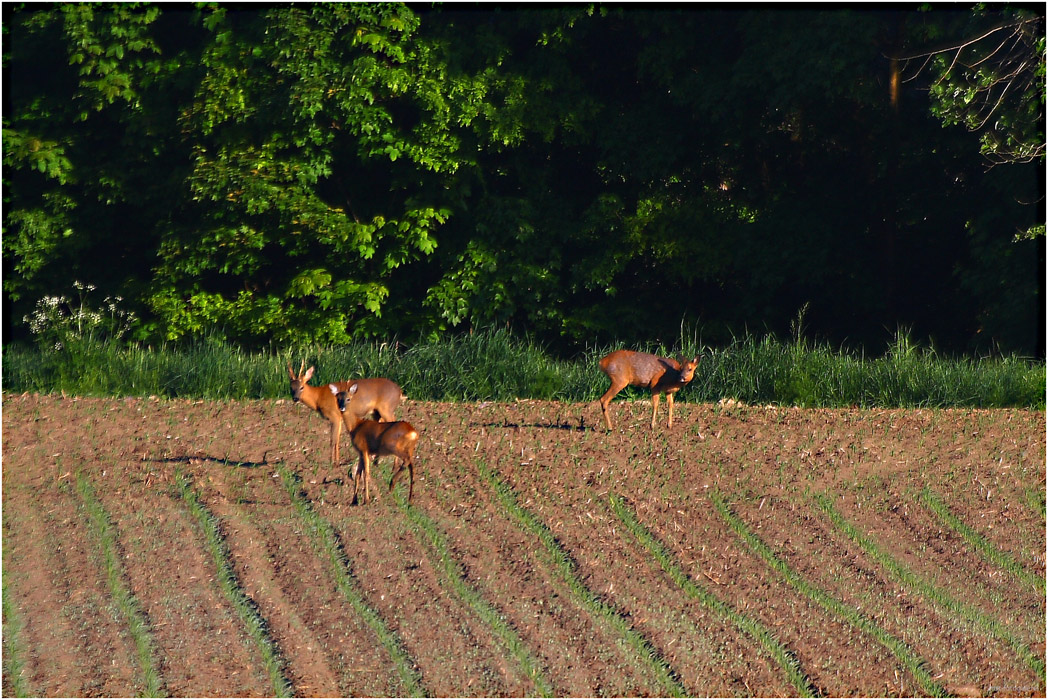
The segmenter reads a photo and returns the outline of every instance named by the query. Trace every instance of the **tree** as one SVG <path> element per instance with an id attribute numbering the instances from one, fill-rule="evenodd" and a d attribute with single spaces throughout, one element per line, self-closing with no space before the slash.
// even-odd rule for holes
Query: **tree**
<path id="1" fill-rule="evenodd" d="M 1021 8 L 992 11 L 980 6 L 967 15 L 962 30 L 967 37 L 943 48 L 904 58 L 905 62 L 916 69 L 904 67 L 911 81 L 927 69 L 935 76 L 930 89 L 933 112 L 947 125 L 961 124 L 980 135 L 981 150 L 993 163 L 1023 163 L 1045 160 L 1045 18 L 1042 11 Z"/>

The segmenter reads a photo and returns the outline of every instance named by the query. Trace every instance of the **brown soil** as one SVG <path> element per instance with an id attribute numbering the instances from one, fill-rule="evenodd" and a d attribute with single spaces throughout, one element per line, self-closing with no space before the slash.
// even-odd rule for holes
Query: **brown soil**
<path id="1" fill-rule="evenodd" d="M 542 542 L 509 513 L 477 465 L 493 470 L 521 504 L 550 530 L 584 585 L 643 636 L 691 696 L 791 696 L 798 692 L 759 643 L 681 588 L 616 516 L 608 497 L 619 495 L 697 586 L 760 623 L 793 653 L 818 693 L 837 696 L 923 695 L 917 679 L 882 644 L 801 594 L 750 550 L 718 513 L 709 495 L 718 491 L 741 520 L 799 575 L 906 643 L 947 691 L 963 695 L 1045 696 L 1045 681 L 1007 644 L 909 587 L 835 528 L 813 499 L 825 492 L 846 519 L 896 561 L 952 598 L 996 620 L 1045 662 L 1045 597 L 1039 588 L 990 563 L 921 503 L 921 491 L 930 487 L 956 515 L 1030 572 L 1045 577 L 1045 415 L 1029 411 L 814 410 L 678 404 L 675 426 L 648 430 L 649 402 L 613 403 L 615 432 L 602 430 L 599 406 L 542 402 L 437 404 L 407 401 L 398 412 L 421 432 L 414 505 L 447 541 L 447 553 L 468 587 L 488 603 L 519 640 L 557 696 L 660 696 L 669 692 L 640 653 L 576 595 Z M 389 460 L 374 469 L 376 502 L 353 507 L 345 473 L 353 451 L 345 439 L 341 470 L 329 464 L 327 424 L 290 401 L 208 402 L 3 395 L 3 555 L 5 596 L 22 625 L 17 647 L 28 692 L 44 696 L 133 696 L 143 691 L 129 626 L 113 602 L 97 543 L 75 486 L 78 473 L 88 478 L 116 530 L 123 577 L 146 617 L 164 692 L 174 696 L 270 696 L 274 692 L 258 650 L 221 588 L 205 537 L 176 489 L 176 474 L 184 475 L 220 525 L 239 585 L 264 619 L 296 696 L 399 696 L 407 692 L 389 653 L 336 586 L 332 565 L 293 506 L 278 471 L 297 472 L 309 506 L 335 530 L 356 586 L 410 659 L 426 693 L 435 696 L 526 696 L 540 690 L 496 632 L 462 599 L 434 547 L 388 490 Z M 13 692 L 5 660 L 3 692 Z"/>

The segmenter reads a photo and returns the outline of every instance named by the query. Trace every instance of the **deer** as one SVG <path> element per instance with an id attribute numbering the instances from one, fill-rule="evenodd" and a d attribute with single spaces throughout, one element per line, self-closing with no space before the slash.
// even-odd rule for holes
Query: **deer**
<path id="1" fill-rule="evenodd" d="M 651 424 L 651 430 L 655 429 L 660 394 L 666 394 L 669 412 L 668 426 L 672 428 L 674 394 L 691 381 L 701 355 L 687 361 L 682 355 L 675 359 L 660 357 L 652 354 L 627 350 L 616 350 L 599 360 L 599 368 L 611 379 L 611 386 L 599 400 L 607 430 L 612 430 L 609 408 L 612 399 L 627 386 L 647 387 L 651 392 L 653 410 Z"/>
<path id="2" fill-rule="evenodd" d="M 347 424 L 352 443 L 359 455 L 359 461 L 352 473 L 354 487 L 353 506 L 358 503 L 359 485 L 362 477 L 364 484 L 364 503 L 370 502 L 370 470 L 372 462 L 383 456 L 393 456 L 395 467 L 389 482 L 389 489 L 391 493 L 397 480 L 407 467 L 409 482 L 408 504 L 413 503 L 413 481 L 414 455 L 419 435 L 412 425 L 405 421 L 381 422 L 363 418 L 348 410 L 363 390 L 359 381 L 351 383 L 346 389 L 336 393 L 337 404 L 344 417 L 349 416 Z"/>
<path id="3" fill-rule="evenodd" d="M 338 470 L 340 459 L 340 438 L 343 425 L 349 430 L 351 426 L 350 417 L 359 415 L 358 420 L 373 411 L 377 413 L 380 421 L 391 421 L 395 419 L 394 410 L 403 396 L 399 386 L 391 380 L 380 378 L 338 382 L 319 387 L 307 384 L 316 369 L 312 366 L 303 373 L 304 361 L 296 375 L 289 363 L 287 367 L 293 401 L 302 403 L 328 420 L 330 424 L 331 453 L 334 470 Z M 351 384 L 364 386 L 355 395 L 352 410 L 348 415 L 341 410 L 336 397 L 339 392 L 348 389 Z"/>

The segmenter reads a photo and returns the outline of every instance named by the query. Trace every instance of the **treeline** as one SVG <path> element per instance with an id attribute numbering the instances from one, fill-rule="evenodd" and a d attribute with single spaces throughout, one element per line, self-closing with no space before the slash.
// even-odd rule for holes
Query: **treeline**
<path id="1" fill-rule="evenodd" d="M 839 346 L 882 353 L 899 330 L 942 351 L 1044 354 L 1044 8 L 833 9 L 447 6 L 360 3 L 238 6 L 194 5 L 7 4 L 4 9 L 3 236 L 4 339 L 62 345 L 52 337 L 79 331 L 154 343 L 219 337 L 247 348 L 399 337 L 413 342 L 473 328 L 509 327 L 566 354 L 611 341 L 670 343 L 688 326 L 716 347 L 748 333 L 785 333 L 801 312 L 809 335 Z M 959 51 L 934 52 L 987 36 Z"/>

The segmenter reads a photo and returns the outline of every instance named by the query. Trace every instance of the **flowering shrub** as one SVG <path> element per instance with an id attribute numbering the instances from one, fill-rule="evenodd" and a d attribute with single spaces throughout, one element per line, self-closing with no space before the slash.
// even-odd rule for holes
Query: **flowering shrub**
<path id="1" fill-rule="evenodd" d="M 121 296 L 105 297 L 102 308 L 97 310 L 88 305 L 88 295 L 97 288 L 93 285 L 74 280 L 73 286 L 77 293 L 77 300 L 64 296 L 45 296 L 38 301 L 32 314 L 22 317 L 42 349 L 60 351 L 72 343 L 84 339 L 102 340 L 118 340 L 128 333 L 137 319 L 134 313 L 120 308 L 118 304 L 124 300 Z"/>

